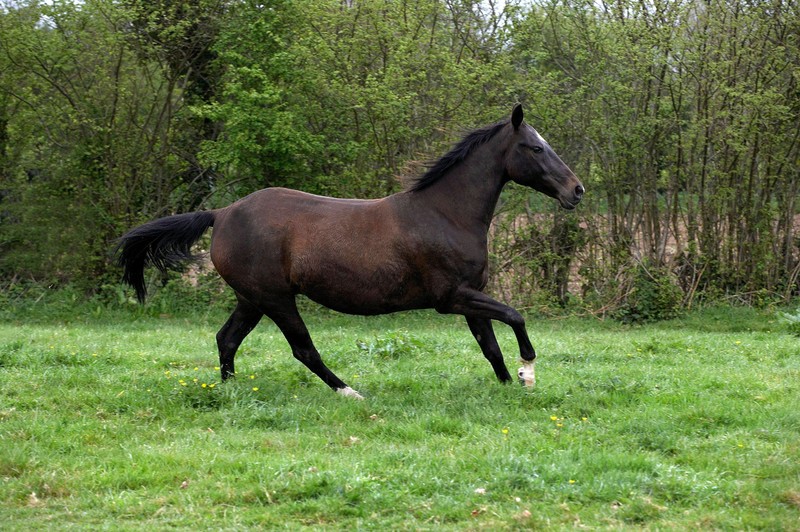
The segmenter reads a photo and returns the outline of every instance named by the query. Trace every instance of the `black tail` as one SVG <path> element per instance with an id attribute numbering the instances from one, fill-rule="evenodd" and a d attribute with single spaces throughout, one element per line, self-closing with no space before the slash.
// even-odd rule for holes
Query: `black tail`
<path id="1" fill-rule="evenodd" d="M 211 210 L 170 216 L 152 221 L 133 229 L 120 238 L 116 251 L 119 265 L 124 268 L 123 281 L 135 288 L 139 302 L 144 302 L 146 291 L 144 276 L 144 268 L 151 264 L 164 273 L 169 269 L 175 269 L 182 263 L 195 258 L 190 251 L 191 247 L 214 222 L 214 215 Z"/>

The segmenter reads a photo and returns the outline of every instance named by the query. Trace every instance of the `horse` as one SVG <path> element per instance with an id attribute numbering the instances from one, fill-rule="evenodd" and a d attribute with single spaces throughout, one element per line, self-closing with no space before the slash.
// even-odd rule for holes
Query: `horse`
<path id="1" fill-rule="evenodd" d="M 585 193 L 584 186 L 539 133 L 524 121 L 523 107 L 516 103 L 509 119 L 472 131 L 402 191 L 379 199 L 337 199 L 276 187 L 259 190 L 223 208 L 179 214 L 157 219 L 130 230 L 119 239 L 116 251 L 124 282 L 134 287 L 140 303 L 146 299 L 144 268 L 153 265 L 163 273 L 195 258 L 190 247 L 213 225 L 210 258 L 217 272 L 233 290 L 238 304 L 216 336 L 222 381 L 235 375 L 234 357 L 241 343 L 265 315 L 273 321 L 285 337 L 294 356 L 338 394 L 363 399 L 325 365 L 295 304 L 298 293 L 338 312 L 361 315 L 376 315 L 414 309 L 435 309 L 438 313 L 463 315 L 475 340 L 501 382 L 512 381 L 495 336 L 492 319 L 510 326 L 515 334 L 523 366 L 517 375 L 524 384 L 533 386 L 535 352 L 520 313 L 483 292 L 488 280 L 488 232 L 501 191 L 509 181 L 537 190 L 557 200 L 563 209 L 574 209 Z"/>

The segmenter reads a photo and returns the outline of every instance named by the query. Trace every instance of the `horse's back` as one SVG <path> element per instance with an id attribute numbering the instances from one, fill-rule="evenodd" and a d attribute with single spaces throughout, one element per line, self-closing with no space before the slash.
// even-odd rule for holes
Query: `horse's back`
<path id="1" fill-rule="evenodd" d="M 327 306 L 354 313 L 376 313 L 378 306 L 390 305 L 401 289 L 396 285 L 408 278 L 408 262 L 403 255 L 408 246 L 406 231 L 398 225 L 391 199 L 365 200 L 330 198 L 282 188 L 271 188 L 256 192 L 223 209 L 216 222 L 212 239 L 212 260 L 221 276 L 236 290 L 244 295 L 269 292 L 302 293 Z M 408 306 L 405 301 L 394 306 Z"/>

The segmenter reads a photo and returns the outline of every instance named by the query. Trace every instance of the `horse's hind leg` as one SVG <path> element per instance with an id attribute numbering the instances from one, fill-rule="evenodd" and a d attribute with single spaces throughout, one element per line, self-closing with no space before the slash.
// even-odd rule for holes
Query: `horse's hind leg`
<path id="1" fill-rule="evenodd" d="M 263 309 L 265 314 L 276 323 L 289 343 L 294 357 L 301 362 L 337 393 L 362 399 L 363 397 L 348 386 L 331 371 L 324 363 L 311 338 L 307 328 L 297 310 L 294 298 L 290 300 L 283 301 L 281 306 L 271 304 L 269 308 Z"/>
<path id="2" fill-rule="evenodd" d="M 217 334 L 216 338 L 219 352 L 220 368 L 222 381 L 235 375 L 234 362 L 235 354 L 245 337 L 253 330 L 264 314 L 256 307 L 239 296 L 239 302 L 230 317 Z"/>

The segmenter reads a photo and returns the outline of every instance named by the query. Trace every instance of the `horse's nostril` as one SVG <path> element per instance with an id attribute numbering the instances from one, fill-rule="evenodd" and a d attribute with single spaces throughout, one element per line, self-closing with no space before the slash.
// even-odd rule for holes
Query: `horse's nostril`
<path id="1" fill-rule="evenodd" d="M 585 192 L 585 190 L 583 186 L 581 185 L 577 185 L 575 188 L 575 194 L 577 197 L 581 197 Z"/>

